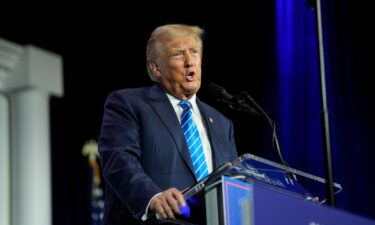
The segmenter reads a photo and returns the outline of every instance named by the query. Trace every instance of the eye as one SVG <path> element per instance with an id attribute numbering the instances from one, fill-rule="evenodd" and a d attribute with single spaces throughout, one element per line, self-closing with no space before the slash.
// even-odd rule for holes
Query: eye
<path id="1" fill-rule="evenodd" d="M 192 48 L 191 52 L 194 54 L 198 54 L 199 52 L 199 50 L 194 48 L 193 50 Z"/>
<path id="2" fill-rule="evenodd" d="M 182 54 L 182 52 L 181 51 L 177 51 L 173 53 L 172 52 L 172 57 L 175 57 L 183 55 Z"/>

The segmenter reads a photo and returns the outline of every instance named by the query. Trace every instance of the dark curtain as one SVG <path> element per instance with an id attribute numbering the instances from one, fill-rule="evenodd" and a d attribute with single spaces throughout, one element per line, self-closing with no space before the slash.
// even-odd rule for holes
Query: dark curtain
<path id="1" fill-rule="evenodd" d="M 368 217 L 375 218 L 375 160 L 374 99 L 375 95 L 372 78 L 374 74 L 373 46 L 374 36 L 370 31 L 374 18 L 369 6 L 349 0 L 339 1 L 322 1 L 324 41 L 325 52 L 327 92 L 331 139 L 333 172 L 334 181 L 341 184 L 343 188 L 342 192 L 336 195 L 336 207 L 345 210 Z M 285 158 L 292 167 L 323 177 L 325 165 L 323 155 L 321 115 L 320 84 L 318 62 L 315 11 L 309 7 L 309 1 L 291 0 L 278 0 L 275 5 L 276 9 L 276 15 L 277 71 L 275 77 L 275 84 L 272 84 L 270 96 L 278 96 L 277 103 L 269 104 L 278 126 L 279 137 L 282 150 Z M 265 151 L 265 155 L 271 155 L 275 153 Z"/>

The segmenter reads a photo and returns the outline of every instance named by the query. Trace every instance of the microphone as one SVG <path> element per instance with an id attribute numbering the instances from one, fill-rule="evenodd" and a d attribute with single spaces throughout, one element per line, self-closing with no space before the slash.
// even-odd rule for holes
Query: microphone
<path id="1" fill-rule="evenodd" d="M 227 93 L 225 89 L 222 87 L 214 83 L 210 83 L 208 86 L 208 88 L 209 92 L 213 94 L 215 96 L 217 96 L 229 101 L 230 101 L 234 98 L 233 97 L 231 94 Z"/>
<path id="2" fill-rule="evenodd" d="M 234 96 L 230 94 L 222 87 L 216 84 L 212 83 L 210 83 L 207 87 L 207 88 L 209 95 L 219 101 L 221 101 L 227 103 L 230 108 L 241 111 L 244 111 L 251 114 L 252 115 L 256 116 L 260 115 L 258 111 L 251 107 L 242 99 L 241 100 L 241 96 Z"/>
<path id="3" fill-rule="evenodd" d="M 288 168 L 291 168 L 288 164 L 284 159 L 281 152 L 277 135 L 275 122 L 271 119 L 268 115 L 253 99 L 246 91 L 242 91 L 240 95 L 233 96 L 226 92 L 224 88 L 214 83 L 210 83 L 207 87 L 211 95 L 213 95 L 218 101 L 222 101 L 228 104 L 230 108 L 237 110 L 248 112 L 252 115 L 256 115 L 262 117 L 268 122 L 272 129 L 272 140 L 274 149 L 277 153 L 280 160 L 282 164 Z M 245 102 L 246 100 L 250 102 L 251 106 Z M 292 177 L 296 180 L 295 176 Z"/>

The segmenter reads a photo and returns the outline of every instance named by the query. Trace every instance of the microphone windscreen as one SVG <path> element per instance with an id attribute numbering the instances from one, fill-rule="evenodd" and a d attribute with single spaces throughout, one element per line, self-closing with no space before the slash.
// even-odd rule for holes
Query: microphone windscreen
<path id="1" fill-rule="evenodd" d="M 210 83 L 209 85 L 208 83 L 207 89 L 208 95 L 213 98 L 222 98 L 225 97 L 223 98 L 227 97 L 223 95 L 225 95 L 226 92 L 224 88 L 214 83 Z"/>
<path id="2" fill-rule="evenodd" d="M 231 94 L 227 93 L 225 89 L 219 85 L 218 85 L 214 83 L 210 83 L 208 86 L 209 95 L 211 95 L 211 97 L 215 97 L 214 98 L 228 101 L 232 101 L 233 100 L 233 96 Z"/>

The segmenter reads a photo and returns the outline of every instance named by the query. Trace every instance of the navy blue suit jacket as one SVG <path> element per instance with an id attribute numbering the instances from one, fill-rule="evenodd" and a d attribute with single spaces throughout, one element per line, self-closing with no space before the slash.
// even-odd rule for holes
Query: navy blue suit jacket
<path id="1" fill-rule="evenodd" d="M 186 141 L 174 109 L 165 93 L 157 84 L 151 87 L 132 89 L 125 89 L 113 92 L 107 98 L 104 109 L 104 114 L 99 141 L 99 147 L 102 169 L 102 174 L 106 182 L 104 224 L 141 224 L 140 219 L 150 199 L 156 194 L 171 187 L 175 187 L 180 190 L 186 189 L 196 183 L 193 168 Z M 231 161 L 237 157 L 237 153 L 234 139 L 232 122 L 226 118 L 215 109 L 202 102 L 197 97 L 197 104 L 200 110 L 205 124 L 212 149 L 213 164 L 215 168 L 226 162 Z"/>

